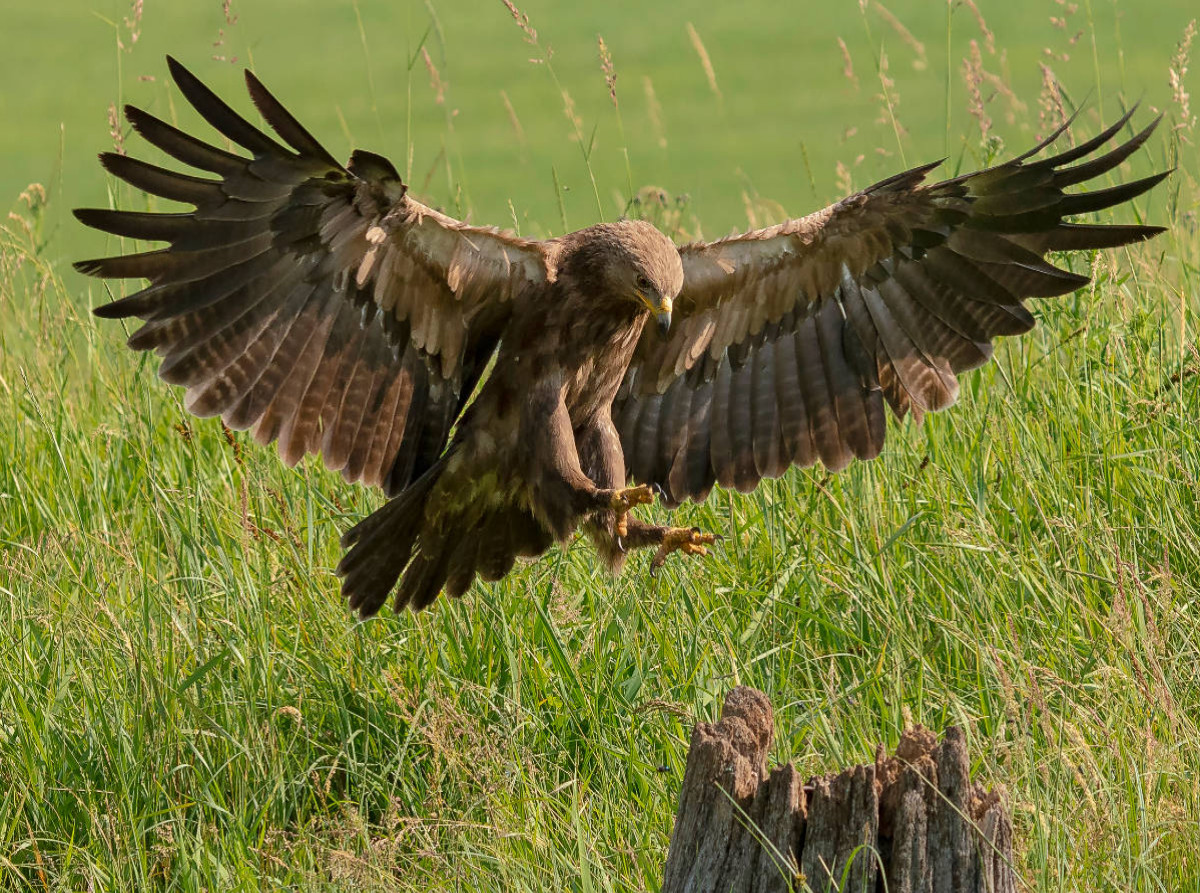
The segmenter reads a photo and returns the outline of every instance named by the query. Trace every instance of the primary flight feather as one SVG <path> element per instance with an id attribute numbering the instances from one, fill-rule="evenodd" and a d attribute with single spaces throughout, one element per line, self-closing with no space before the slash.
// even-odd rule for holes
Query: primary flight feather
<path id="1" fill-rule="evenodd" d="M 715 483 L 745 491 L 793 466 L 821 462 L 832 471 L 879 454 L 886 433 L 885 402 L 897 417 L 946 408 L 957 399 L 957 375 L 987 362 L 995 336 L 1024 333 L 1035 324 L 1022 299 L 1071 293 L 1089 280 L 1045 261 L 1046 252 L 1116 247 L 1151 238 L 1159 226 L 1076 224 L 1064 218 L 1121 204 L 1153 187 L 1165 174 L 1086 192 L 1065 191 L 1113 170 L 1145 142 L 1158 120 L 1103 155 L 1095 153 L 1128 124 L 1132 111 L 1093 139 L 1038 161 L 1066 125 L 1031 151 L 997 167 L 926 185 L 933 164 L 896 175 L 805 218 L 711 242 L 677 246 L 647 222 L 618 220 L 542 242 L 460 222 L 414 200 L 389 161 L 359 150 L 342 166 L 248 71 L 245 78 L 255 107 L 282 143 L 237 114 L 176 60 L 167 61 L 182 96 L 220 133 L 248 155 L 218 149 L 137 108 L 126 107 L 127 119 L 146 140 L 203 176 L 182 174 L 117 154 L 100 155 L 105 169 L 138 189 L 195 206 L 182 214 L 80 209 L 79 220 L 108 234 L 169 243 L 165 249 L 80 262 L 76 269 L 93 276 L 149 280 L 141 291 L 95 309 L 99 317 L 143 319 L 128 345 L 161 355 L 160 377 L 186 388 L 186 408 L 274 442 L 289 465 L 316 451 L 348 480 L 382 487 L 390 500 L 344 535 L 343 592 L 363 618 L 376 613 L 394 590 L 394 608 L 425 608 L 443 591 L 458 597 L 479 577 L 498 581 L 520 556 L 536 556 L 582 527 L 614 572 L 633 548 L 656 548 L 655 566 L 674 550 L 702 554 L 714 537 L 692 529 L 647 524 L 629 513 L 658 492 L 669 505 L 706 496 Z"/>

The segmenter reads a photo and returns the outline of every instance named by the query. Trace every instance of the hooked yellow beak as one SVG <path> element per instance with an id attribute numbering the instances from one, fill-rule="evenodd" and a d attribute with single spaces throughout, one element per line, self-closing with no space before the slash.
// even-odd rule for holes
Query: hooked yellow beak
<path id="1" fill-rule="evenodd" d="M 659 335 L 665 338 L 669 332 L 671 321 L 671 312 L 668 310 L 658 312 L 655 316 Z"/>
<path id="2" fill-rule="evenodd" d="M 663 297 L 657 306 L 646 301 L 654 313 L 659 334 L 665 338 L 670 328 L 673 303 L 671 299 Z"/>

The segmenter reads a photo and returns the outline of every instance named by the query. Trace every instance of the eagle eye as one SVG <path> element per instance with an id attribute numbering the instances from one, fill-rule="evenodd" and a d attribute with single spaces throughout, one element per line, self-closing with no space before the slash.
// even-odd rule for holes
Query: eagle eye
<path id="1" fill-rule="evenodd" d="M 636 284 L 639 289 L 646 290 L 650 288 L 651 284 L 647 277 L 643 275 L 637 275 Z"/>

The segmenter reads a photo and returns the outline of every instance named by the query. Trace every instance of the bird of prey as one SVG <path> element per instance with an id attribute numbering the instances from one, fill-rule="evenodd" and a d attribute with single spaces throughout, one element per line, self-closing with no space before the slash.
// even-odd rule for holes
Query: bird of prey
<path id="1" fill-rule="evenodd" d="M 1066 190 L 1110 172 L 1145 143 L 1157 121 L 1102 155 L 1096 151 L 1126 127 L 1133 110 L 1096 137 L 1040 159 L 1067 124 L 1030 151 L 1001 165 L 930 184 L 924 181 L 936 163 L 901 172 L 807 217 L 725 238 L 678 246 L 647 222 L 620 219 L 541 242 L 462 222 L 416 201 L 386 158 L 359 149 L 342 165 L 247 71 L 248 93 L 274 138 L 234 111 L 175 59 L 167 62 L 181 94 L 238 152 L 209 144 L 137 108 L 126 107 L 128 121 L 148 142 L 204 175 L 179 173 L 119 154 L 100 155 L 105 170 L 146 193 L 195 206 L 177 214 L 81 208 L 81 222 L 119 237 L 167 242 L 168 248 L 80 262 L 79 271 L 99 277 L 150 281 L 139 292 L 96 308 L 98 317 L 142 319 L 128 346 L 161 355 L 160 377 L 186 389 L 186 408 L 274 442 L 289 465 L 314 452 L 349 481 L 381 486 L 390 500 L 347 532 L 338 572 L 351 607 L 367 618 L 395 591 L 394 608 L 424 609 L 443 591 L 460 597 L 477 576 L 493 582 L 507 575 L 518 556 L 535 556 L 583 529 L 615 572 L 632 549 L 653 548 L 656 567 L 673 551 L 703 554 L 714 536 L 693 529 L 645 523 L 629 511 L 659 494 L 667 506 L 705 498 L 715 484 L 745 492 L 791 467 L 821 463 L 832 472 L 879 454 L 885 438 L 885 403 L 898 418 L 946 408 L 957 399 L 957 375 L 987 362 L 995 336 L 1021 334 L 1035 325 L 1023 299 L 1074 292 L 1089 279 L 1050 264 L 1046 253 L 1124 246 L 1156 235 L 1161 227 L 1070 222 L 1067 218 L 1119 205 L 1155 186 L 1166 174 L 1082 192 Z"/>

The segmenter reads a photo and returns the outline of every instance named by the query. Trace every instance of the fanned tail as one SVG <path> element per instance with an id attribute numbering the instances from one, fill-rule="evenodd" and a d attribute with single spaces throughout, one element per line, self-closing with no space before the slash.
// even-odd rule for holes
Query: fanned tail
<path id="1" fill-rule="evenodd" d="M 349 549 L 335 570 L 342 579 L 342 592 L 352 610 L 356 610 L 363 620 L 378 613 L 412 557 L 423 525 L 427 501 L 441 473 L 444 462 L 439 461 L 410 486 L 346 532 L 341 539 L 342 546 Z"/>

